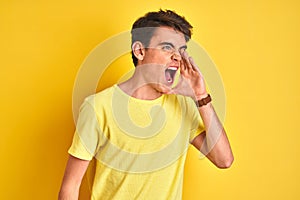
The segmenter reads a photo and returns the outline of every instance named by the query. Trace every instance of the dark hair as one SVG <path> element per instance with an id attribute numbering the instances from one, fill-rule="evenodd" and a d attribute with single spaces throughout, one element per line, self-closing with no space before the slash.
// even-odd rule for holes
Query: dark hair
<path id="1" fill-rule="evenodd" d="M 131 46 L 134 42 L 139 41 L 146 47 L 148 46 L 152 37 L 156 27 L 166 26 L 171 28 L 184 34 L 185 39 L 187 42 L 191 38 L 192 32 L 192 26 L 184 17 L 177 14 L 173 11 L 169 10 L 165 10 L 165 11 L 160 9 L 158 12 L 152 12 L 146 13 L 146 15 L 136 20 L 133 24 L 131 32 L 132 38 Z M 134 65 L 136 66 L 138 61 L 133 52 L 131 52 Z"/>

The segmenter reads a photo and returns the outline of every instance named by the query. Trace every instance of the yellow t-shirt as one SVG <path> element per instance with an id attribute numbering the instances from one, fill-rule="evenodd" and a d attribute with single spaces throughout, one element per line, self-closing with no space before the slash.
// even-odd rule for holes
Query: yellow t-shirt
<path id="1" fill-rule="evenodd" d="M 153 200 L 180 200 L 182 197 L 182 190 L 184 163 L 186 158 L 187 149 L 193 138 L 204 130 L 202 121 L 196 106 L 191 98 L 178 95 L 164 95 L 154 100 L 142 100 L 131 97 L 125 93 L 116 85 L 86 98 L 81 107 L 72 144 L 68 152 L 75 157 L 85 160 L 91 160 L 95 157 L 95 167 L 94 176 L 91 180 L 91 200 L 144 200 L 148 199 Z"/>

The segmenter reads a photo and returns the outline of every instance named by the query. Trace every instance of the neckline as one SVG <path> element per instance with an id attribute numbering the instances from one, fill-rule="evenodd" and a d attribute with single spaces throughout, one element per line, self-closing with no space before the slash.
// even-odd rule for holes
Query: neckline
<path id="1" fill-rule="evenodd" d="M 155 99 L 151 100 L 140 99 L 133 97 L 129 95 L 125 92 L 116 84 L 114 84 L 113 87 L 123 96 L 131 100 L 132 101 L 138 102 L 141 103 L 147 103 L 149 104 L 161 102 L 162 100 L 165 96 L 165 94 L 163 94 L 159 97 Z"/>

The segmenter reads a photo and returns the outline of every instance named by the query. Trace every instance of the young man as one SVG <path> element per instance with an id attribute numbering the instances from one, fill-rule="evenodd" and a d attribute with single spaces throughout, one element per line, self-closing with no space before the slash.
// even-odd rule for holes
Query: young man
<path id="1" fill-rule="evenodd" d="M 232 152 L 224 129 L 214 111 L 210 96 L 206 90 L 204 78 L 191 57 L 185 52 L 186 44 L 190 38 L 192 26 L 182 17 L 169 10 L 155 12 L 151 12 L 140 18 L 132 26 L 132 53 L 133 61 L 136 67 L 133 76 L 125 82 L 113 86 L 86 98 L 80 109 L 80 113 L 75 132 L 72 145 L 69 150 L 70 155 L 60 192 L 59 199 L 78 199 L 78 195 L 81 181 L 91 160 L 95 157 L 95 174 L 92 182 L 91 199 L 98 200 L 106 200 L 110 199 L 125 200 L 133 199 L 178 200 L 182 198 L 182 187 L 184 166 L 188 145 L 192 144 L 219 168 L 229 168 L 233 160 Z M 173 86 L 176 71 L 181 71 L 177 86 Z"/>

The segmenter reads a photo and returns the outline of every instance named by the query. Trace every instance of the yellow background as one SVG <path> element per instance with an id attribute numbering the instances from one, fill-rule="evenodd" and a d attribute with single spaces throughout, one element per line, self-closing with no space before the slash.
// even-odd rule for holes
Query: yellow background
<path id="1" fill-rule="evenodd" d="M 113 35 L 130 29 L 132 22 L 138 17 L 149 11 L 167 8 L 175 10 L 186 17 L 194 27 L 193 38 L 205 48 L 216 64 L 224 82 L 227 103 L 225 124 L 235 156 L 235 162 L 229 170 L 219 170 L 205 159 L 198 160 L 199 154 L 191 148 L 187 160 L 184 187 L 184 200 L 203 199 L 299 199 L 300 162 L 299 157 L 300 134 L 299 130 L 300 94 L 300 61 L 299 57 L 300 33 L 300 4 L 297 0 L 251 1 L 148 0 L 120 1 L 53 1 L 0 1 L 0 28 L 1 62 L 0 75 L 1 95 L 0 112 L 1 110 L 0 143 L 1 162 L 0 169 L 0 199 L 38 199 L 49 200 L 56 199 L 67 159 L 67 151 L 72 139 L 74 128 L 72 113 L 72 91 L 76 75 L 84 59 L 96 45 Z M 112 70 L 112 74 L 104 81 L 102 86 L 110 85 L 120 77 L 123 72 Z M 80 199 L 85 199 L 88 192 L 84 180 Z"/>

